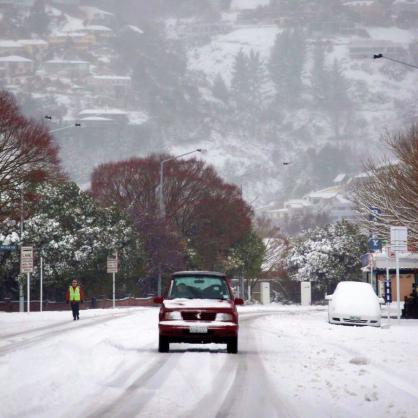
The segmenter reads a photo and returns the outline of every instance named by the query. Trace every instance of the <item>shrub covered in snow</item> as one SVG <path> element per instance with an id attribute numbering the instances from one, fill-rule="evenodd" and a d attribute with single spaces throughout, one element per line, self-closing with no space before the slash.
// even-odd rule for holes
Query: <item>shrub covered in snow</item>
<path id="1" fill-rule="evenodd" d="M 339 281 L 344 280 L 359 280 L 361 276 L 360 266 L 361 268 L 360 256 L 367 251 L 367 237 L 360 233 L 359 227 L 346 221 L 342 221 L 335 224 L 320 228 L 309 230 L 303 237 L 298 239 L 295 243 L 289 254 L 288 263 L 289 274 L 292 279 L 299 281 L 310 281 L 315 283 L 314 287 L 322 297 L 325 291 L 332 292 Z"/>

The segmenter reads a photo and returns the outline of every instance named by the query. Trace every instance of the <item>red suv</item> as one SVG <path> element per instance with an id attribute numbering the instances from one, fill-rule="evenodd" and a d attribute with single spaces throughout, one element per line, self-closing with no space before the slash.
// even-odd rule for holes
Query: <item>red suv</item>
<path id="1" fill-rule="evenodd" d="M 168 352 L 170 342 L 195 343 L 220 343 L 227 344 L 227 352 L 236 354 L 238 350 L 238 316 L 236 305 L 243 305 L 243 299 L 234 298 L 225 274 L 216 272 L 198 271 L 183 271 L 172 274 L 168 285 L 163 296 L 154 298 L 154 302 L 162 304 L 159 315 L 159 352 Z"/>

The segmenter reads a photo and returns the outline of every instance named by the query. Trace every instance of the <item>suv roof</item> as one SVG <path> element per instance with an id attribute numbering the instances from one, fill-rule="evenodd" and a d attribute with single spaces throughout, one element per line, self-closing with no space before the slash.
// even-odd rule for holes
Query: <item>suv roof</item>
<path id="1" fill-rule="evenodd" d="M 179 276 L 192 276 L 203 275 L 221 277 L 226 277 L 225 273 L 209 271 L 178 271 L 180 272 L 175 272 L 171 275 L 174 277 Z"/>

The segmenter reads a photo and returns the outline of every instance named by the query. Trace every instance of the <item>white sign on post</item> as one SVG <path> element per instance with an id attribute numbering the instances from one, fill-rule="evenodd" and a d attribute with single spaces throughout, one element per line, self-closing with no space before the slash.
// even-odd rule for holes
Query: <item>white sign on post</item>
<path id="1" fill-rule="evenodd" d="M 392 227 L 394 226 L 390 227 L 391 246 L 391 250 L 394 252 L 407 252 L 407 228 L 405 227 Z"/>
<path id="2" fill-rule="evenodd" d="M 400 277 L 399 254 L 402 252 L 407 252 L 407 227 L 390 227 L 391 243 L 391 249 L 395 252 L 396 260 L 396 286 L 397 308 L 397 316 L 398 324 L 400 321 L 401 312 L 400 305 Z"/>
<path id="3" fill-rule="evenodd" d="M 32 246 L 28 246 L 24 247 L 22 245 L 21 250 L 21 273 L 33 273 L 33 248 Z"/>
<path id="4" fill-rule="evenodd" d="M 107 257 L 107 273 L 118 273 L 118 257 L 116 253 L 115 255 Z"/>
<path id="5" fill-rule="evenodd" d="M 302 306 L 306 306 L 311 305 L 311 282 L 306 281 L 302 281 L 301 284 L 301 304 Z"/>
<path id="6" fill-rule="evenodd" d="M 115 301 L 115 275 L 118 271 L 118 255 L 116 251 L 112 256 L 108 256 L 107 259 L 107 271 L 108 273 L 112 273 L 113 279 L 113 307 L 114 309 L 116 304 Z"/>
<path id="7" fill-rule="evenodd" d="M 269 304 L 270 302 L 270 283 L 268 282 L 261 282 L 260 285 L 260 295 L 261 303 L 264 304 Z"/>

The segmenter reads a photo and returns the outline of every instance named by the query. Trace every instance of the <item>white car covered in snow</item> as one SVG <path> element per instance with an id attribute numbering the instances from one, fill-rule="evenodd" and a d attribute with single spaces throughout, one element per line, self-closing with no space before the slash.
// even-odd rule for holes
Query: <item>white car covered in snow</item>
<path id="1" fill-rule="evenodd" d="M 334 324 L 357 325 L 367 325 L 380 327 L 381 323 L 381 312 L 380 303 L 384 303 L 383 299 L 378 297 L 369 283 L 349 281 L 343 281 L 338 284 L 333 294 L 325 297 L 329 301 L 328 312 L 329 323 Z"/>

